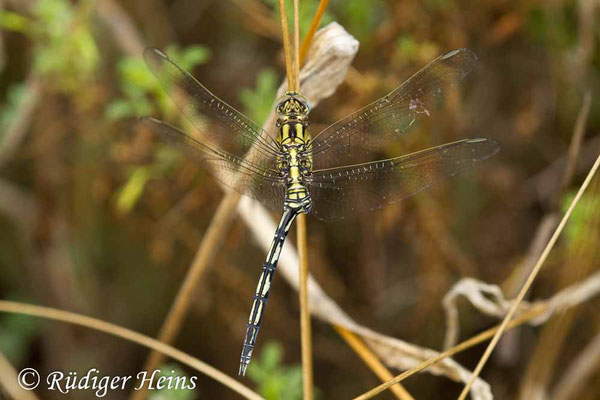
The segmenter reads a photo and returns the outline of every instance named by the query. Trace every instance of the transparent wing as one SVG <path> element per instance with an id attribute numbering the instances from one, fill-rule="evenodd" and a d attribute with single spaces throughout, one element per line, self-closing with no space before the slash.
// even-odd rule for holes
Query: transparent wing
<path id="1" fill-rule="evenodd" d="M 477 60 L 476 54 L 467 49 L 458 49 L 442 55 L 419 71 L 399 87 L 386 96 L 333 124 L 314 137 L 312 142 L 313 162 L 316 169 L 331 168 L 336 166 L 367 161 L 370 152 L 380 150 L 391 141 L 396 139 L 409 130 L 419 116 L 429 116 L 433 109 L 457 88 L 459 82 L 471 71 Z"/>
<path id="2" fill-rule="evenodd" d="M 229 153 L 204 144 L 176 128 L 162 121 L 149 117 L 144 117 L 142 122 L 169 144 L 181 150 L 189 157 L 194 160 L 212 167 L 212 171 L 217 180 L 234 189 L 258 200 L 271 209 L 279 211 L 283 208 L 285 189 L 285 183 L 275 170 L 276 162 L 275 156 L 259 154 L 253 154 L 252 161 L 238 157 Z"/>
<path id="3" fill-rule="evenodd" d="M 363 210 L 376 209 L 411 196 L 428 187 L 444 178 L 452 176 L 496 154 L 500 148 L 498 143 L 489 139 L 479 138 L 459 141 L 390 159 L 360 164 L 314 171 L 309 187 L 313 202 L 313 214 L 318 218 L 324 220 L 339 219 Z"/>
<path id="4" fill-rule="evenodd" d="M 198 131 L 197 133 L 203 142 L 214 144 L 227 152 L 242 157 L 252 146 L 258 152 L 264 155 L 276 155 L 278 148 L 276 142 L 256 123 L 224 102 L 213 94 L 188 73 L 175 64 L 166 54 L 157 49 L 147 48 L 144 52 L 144 60 L 179 109 Z"/>

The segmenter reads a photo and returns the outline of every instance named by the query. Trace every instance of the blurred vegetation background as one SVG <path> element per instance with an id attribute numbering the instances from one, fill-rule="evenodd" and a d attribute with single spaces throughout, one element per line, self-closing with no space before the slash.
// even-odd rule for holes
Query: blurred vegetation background
<path id="1" fill-rule="evenodd" d="M 176 123 L 179 115 L 140 58 L 145 44 L 162 48 L 214 92 L 261 124 L 267 116 L 284 73 L 280 30 L 275 0 L 1 0 L 0 21 L 0 297 L 60 308 L 103 319 L 155 337 L 223 193 L 208 172 L 159 142 L 136 119 L 149 114 Z M 600 113 L 594 97 L 600 85 L 597 0 L 512 1 L 500 0 L 331 0 L 323 25 L 335 20 L 360 41 L 360 50 L 342 87 L 310 114 L 314 132 L 388 92 L 438 55 L 460 46 L 473 49 L 481 62 L 465 81 L 462 102 L 439 112 L 431 124 L 410 134 L 411 147 L 423 148 L 471 136 L 491 137 L 503 145 L 501 153 L 479 168 L 386 209 L 334 223 L 323 223 L 309 216 L 310 267 L 318 282 L 352 317 L 375 330 L 423 346 L 440 350 L 445 332 L 442 297 L 458 279 L 469 276 L 500 285 L 511 298 L 521 285 L 543 226 L 565 208 L 600 149 Z M 264 256 L 241 221 L 236 220 L 213 266 L 204 275 L 175 346 L 231 375 L 235 374 L 250 301 Z M 98 369 L 108 375 L 136 375 L 148 354 L 148 349 L 86 329 L 21 316 L 0 314 L 0 349 L 16 369 L 33 366 L 41 371 Z M 551 389 L 569 363 L 599 332 L 598 300 L 593 300 L 539 328 L 522 328 L 506 336 L 482 377 L 492 386 L 496 399 L 531 398 L 526 393 L 533 382 Z M 248 384 L 268 399 L 301 399 L 300 347 L 297 294 L 279 278 L 274 286 Z M 595 180 L 529 296 L 542 299 L 589 275 L 599 265 L 600 185 Z M 320 399 L 349 399 L 380 382 L 327 324 L 313 323 L 315 381 Z M 419 399 L 452 398 L 458 395 L 461 385 L 423 373 L 405 382 L 409 392 Z M 237 394 L 201 375 L 194 392 L 153 394 L 155 399 L 234 399 Z M 588 92 L 593 98 L 576 164 L 566 163 L 577 115 Z M 465 304 L 461 318 L 464 339 L 496 323 Z M 600 372 L 595 373 L 577 399 L 600 399 Z M 305 32 L 319 2 L 301 0 L 301 32 Z M 467 368 L 473 368 L 483 347 L 478 347 L 456 357 Z M 40 398 L 55 399 L 63 395 L 40 390 Z M 89 392 L 73 392 L 68 398 L 89 399 Z M 170 362 L 165 369 L 195 374 Z M 574 167 L 572 179 L 564 179 L 566 165 Z M 111 392 L 110 399 L 128 398 L 128 393 Z"/>

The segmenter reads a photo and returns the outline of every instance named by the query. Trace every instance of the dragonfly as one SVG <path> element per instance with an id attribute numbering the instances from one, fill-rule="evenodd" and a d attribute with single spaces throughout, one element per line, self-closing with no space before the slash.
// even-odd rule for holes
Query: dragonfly
<path id="1" fill-rule="evenodd" d="M 193 135 L 152 117 L 145 117 L 141 120 L 163 140 L 179 149 L 192 159 L 213 169 L 217 181 L 259 201 L 272 210 L 283 212 L 265 261 L 253 299 L 240 359 L 239 375 L 244 376 L 251 359 L 280 254 L 293 221 L 301 213 L 311 213 L 320 220 L 337 220 L 364 210 L 378 209 L 411 196 L 446 178 L 453 176 L 495 155 L 500 149 L 499 142 L 486 138 L 470 138 L 387 159 L 372 160 L 393 142 L 401 138 L 419 121 L 429 117 L 451 93 L 457 91 L 459 84 L 477 62 L 476 54 L 467 49 L 456 49 L 438 57 L 389 94 L 331 125 L 312 137 L 309 131 L 310 102 L 299 93 L 288 91 L 275 105 L 277 137 L 272 137 L 258 124 L 216 96 L 160 50 L 149 48 L 144 51 L 145 62 L 193 128 Z"/>

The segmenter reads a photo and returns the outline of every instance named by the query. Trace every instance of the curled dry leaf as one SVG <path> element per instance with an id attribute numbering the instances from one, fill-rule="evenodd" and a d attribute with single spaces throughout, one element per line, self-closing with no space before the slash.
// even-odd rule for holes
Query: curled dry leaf
<path id="1" fill-rule="evenodd" d="M 443 302 L 447 326 L 445 344 L 445 348 L 450 348 L 457 343 L 459 332 L 458 312 L 457 299 L 462 296 L 467 299 L 477 310 L 486 315 L 498 318 L 503 318 L 509 309 L 512 301 L 505 299 L 499 286 L 483 282 L 470 278 L 465 278 L 456 283 L 445 296 Z M 519 307 L 517 314 L 527 311 L 534 307 L 543 307 L 545 312 L 528 323 L 535 325 L 539 325 L 545 322 L 555 313 L 585 302 L 600 293 L 600 271 L 581 282 L 567 287 L 548 299 L 534 302 L 523 302 Z"/>

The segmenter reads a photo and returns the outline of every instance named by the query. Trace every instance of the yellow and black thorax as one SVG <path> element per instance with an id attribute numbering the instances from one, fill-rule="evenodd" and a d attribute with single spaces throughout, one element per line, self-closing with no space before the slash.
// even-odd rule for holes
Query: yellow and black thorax
<path id="1" fill-rule="evenodd" d="M 277 123 L 279 130 L 277 141 L 280 152 L 277 162 L 278 173 L 287 180 L 286 204 L 293 208 L 303 208 L 302 212 L 308 212 L 310 208 L 310 196 L 306 187 L 305 183 L 311 179 L 312 171 L 311 139 L 308 131 L 310 106 L 307 100 L 297 92 L 287 92 L 283 98 L 277 103 L 276 112 L 278 116 Z"/>

